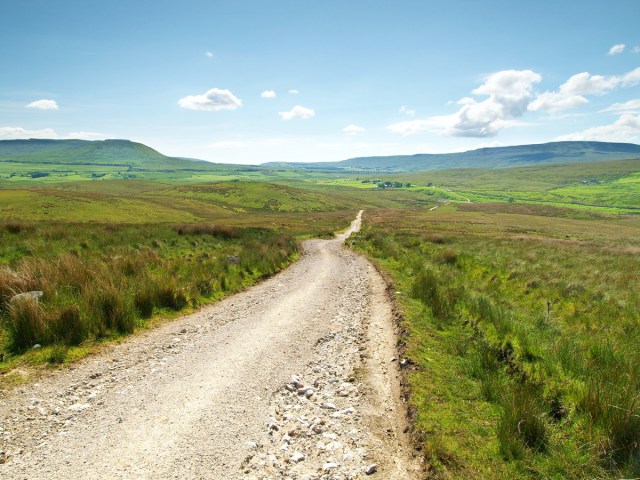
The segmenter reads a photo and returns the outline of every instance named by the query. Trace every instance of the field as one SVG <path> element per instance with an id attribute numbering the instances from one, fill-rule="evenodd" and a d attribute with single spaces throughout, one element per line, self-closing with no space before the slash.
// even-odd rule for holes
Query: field
<path id="1" fill-rule="evenodd" d="M 637 477 L 640 472 L 640 358 L 637 348 L 640 337 L 639 316 L 640 218 L 596 215 L 591 218 L 569 209 L 504 204 L 500 207 L 474 205 L 474 212 L 448 207 L 429 212 L 422 210 L 403 211 L 401 221 L 396 211 L 382 210 L 367 212 L 365 228 L 354 244 L 393 278 L 396 299 L 403 315 L 402 328 L 415 433 L 421 444 L 433 478 L 628 478 Z"/>
<path id="2" fill-rule="evenodd" d="M 54 366 L 80 358 L 108 342 L 234 292 L 278 271 L 297 258 L 300 238 L 327 237 L 346 227 L 357 211 L 365 208 L 364 230 L 349 243 L 372 259 L 389 277 L 401 317 L 403 358 L 415 438 L 425 457 L 431 478 L 634 478 L 640 475 L 640 356 L 636 347 L 640 339 L 640 276 L 640 160 L 629 160 L 492 169 L 464 169 L 405 173 L 339 172 L 181 163 L 140 145 L 117 143 L 132 159 L 120 166 L 112 151 L 92 151 L 93 163 L 67 159 L 70 152 L 61 147 L 57 164 L 47 163 L 32 152 L 20 161 L 0 162 L 0 382 L 18 382 L 27 366 Z M 401 184 L 400 188 L 378 188 L 384 182 Z M 42 292 L 41 298 L 19 294 L 24 292 Z"/>

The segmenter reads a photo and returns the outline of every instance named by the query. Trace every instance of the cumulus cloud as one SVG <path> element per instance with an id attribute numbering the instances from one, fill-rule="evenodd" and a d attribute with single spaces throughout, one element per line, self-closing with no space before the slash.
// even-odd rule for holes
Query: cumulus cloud
<path id="1" fill-rule="evenodd" d="M 315 116 L 315 110 L 298 105 L 288 112 L 279 112 L 278 115 L 280 115 L 283 120 L 302 119 L 307 119 L 311 118 Z"/>
<path id="2" fill-rule="evenodd" d="M 47 99 L 42 99 L 40 100 L 34 101 L 26 105 L 26 108 L 30 108 L 42 110 L 58 110 L 59 108 L 57 102 L 53 100 Z"/>
<path id="3" fill-rule="evenodd" d="M 404 105 L 400 107 L 399 111 L 404 114 L 408 116 L 415 116 L 416 113 L 415 110 L 411 109 L 405 105 Z"/>
<path id="4" fill-rule="evenodd" d="M 592 75 L 588 72 L 584 72 L 574 75 L 561 85 L 558 91 L 554 92 L 545 92 L 537 96 L 535 100 L 529 104 L 528 109 L 532 111 L 544 111 L 550 113 L 556 113 L 565 110 L 576 108 L 589 102 L 585 95 L 603 95 L 618 87 L 628 87 L 636 85 L 640 82 L 640 67 L 632 71 L 620 76 L 612 76 Z"/>
<path id="5" fill-rule="evenodd" d="M 276 98 L 276 92 L 273 90 L 266 90 L 261 93 L 261 97 L 264 98 Z"/>
<path id="6" fill-rule="evenodd" d="M 299 90 L 295 89 L 291 89 L 287 92 L 290 94 L 298 94 L 300 93 Z"/>
<path id="7" fill-rule="evenodd" d="M 612 46 L 607 54 L 611 56 L 620 54 L 624 52 L 625 48 L 625 44 L 620 43 L 622 44 L 617 44 Z"/>
<path id="8" fill-rule="evenodd" d="M 349 125 L 343 128 L 342 131 L 348 135 L 354 136 L 360 133 L 365 133 L 366 129 L 360 126 L 353 124 L 349 124 Z"/>
<path id="9" fill-rule="evenodd" d="M 532 97 L 534 85 L 541 81 L 542 77 L 537 73 L 530 70 L 505 70 L 490 75 L 482 85 L 471 92 L 477 96 L 487 96 L 482 102 L 470 97 L 465 97 L 456 103 L 461 106 L 458 111 L 453 114 L 397 123 L 386 127 L 392 132 L 404 135 L 411 135 L 426 131 L 445 136 L 468 137 L 488 137 L 495 136 L 501 129 L 515 125 L 514 119 L 523 115 Z"/>
<path id="10" fill-rule="evenodd" d="M 221 110 L 234 110 L 242 105 L 242 101 L 239 99 L 228 90 L 223 89 L 214 88 L 201 95 L 186 96 L 178 101 L 179 105 L 183 108 L 194 110 L 216 111 Z"/>
<path id="11" fill-rule="evenodd" d="M 583 131 L 557 137 L 555 140 L 562 141 L 575 141 L 579 140 L 586 141 L 632 142 L 640 140 L 640 115 L 636 115 L 629 113 L 624 113 L 612 124 L 594 127 L 587 129 Z"/>
<path id="12" fill-rule="evenodd" d="M 607 108 L 602 111 L 606 112 L 626 113 L 635 112 L 640 112 L 640 99 L 633 99 L 635 100 L 630 100 L 626 102 L 613 104 Z"/>

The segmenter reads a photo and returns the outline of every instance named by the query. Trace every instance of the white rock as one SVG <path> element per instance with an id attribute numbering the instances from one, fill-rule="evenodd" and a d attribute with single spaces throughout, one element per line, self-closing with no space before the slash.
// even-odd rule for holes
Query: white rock
<path id="1" fill-rule="evenodd" d="M 336 463 L 332 462 L 328 462 L 323 465 L 323 471 L 330 471 L 335 470 L 340 466 Z"/>
<path id="2" fill-rule="evenodd" d="M 299 462 L 304 460 L 305 459 L 305 455 L 302 453 L 297 451 L 293 453 L 289 459 L 289 462 L 292 463 L 299 463 Z"/>

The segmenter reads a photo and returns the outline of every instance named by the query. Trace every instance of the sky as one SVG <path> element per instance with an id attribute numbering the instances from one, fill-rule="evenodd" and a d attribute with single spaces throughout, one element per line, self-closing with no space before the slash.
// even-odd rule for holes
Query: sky
<path id="1" fill-rule="evenodd" d="M 167 155 L 196 158 L 223 163 L 261 163 L 273 161 L 335 161 L 358 156 L 455 152 L 478 148 L 568 140 L 592 140 L 640 143 L 640 1 L 636 0 L 508 0 L 388 0 L 268 0 L 173 0 L 0 0 L 0 139 L 29 138 L 128 139 L 144 143 Z"/>

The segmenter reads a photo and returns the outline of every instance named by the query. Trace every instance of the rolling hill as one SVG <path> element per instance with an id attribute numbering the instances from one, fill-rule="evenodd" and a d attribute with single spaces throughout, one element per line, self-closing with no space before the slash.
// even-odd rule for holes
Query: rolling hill
<path id="1" fill-rule="evenodd" d="M 505 168 L 532 165 L 608 161 L 640 158 L 640 145 L 624 143 L 591 142 L 581 141 L 568 141 L 529 145 L 489 148 L 484 148 L 460 153 L 404 155 L 354 158 L 336 162 L 308 163 L 294 163 L 274 162 L 263 164 L 264 166 L 297 168 L 305 170 L 326 171 L 375 171 L 383 173 L 428 171 L 429 170 L 443 170 L 463 168 Z"/>
<path id="2" fill-rule="evenodd" d="M 0 179 L 15 183 L 29 183 L 35 179 L 41 182 L 64 182 L 99 178 L 112 179 L 179 179 L 205 176 L 204 180 L 211 180 L 210 176 L 224 176 L 237 172 L 256 171 L 260 168 L 243 165 L 228 165 L 200 160 L 166 156 L 143 144 L 127 140 L 105 140 L 101 141 L 67 140 L 31 139 L 27 140 L 0 140 Z"/>
<path id="3" fill-rule="evenodd" d="M 81 165 L 112 166 L 149 169 L 174 168 L 206 168 L 203 161 L 179 159 L 168 157 L 143 144 L 126 140 L 108 140 L 100 141 L 31 139 L 29 140 L 8 140 L 0 141 L 0 161 L 38 165 L 46 164 L 65 165 Z"/>

